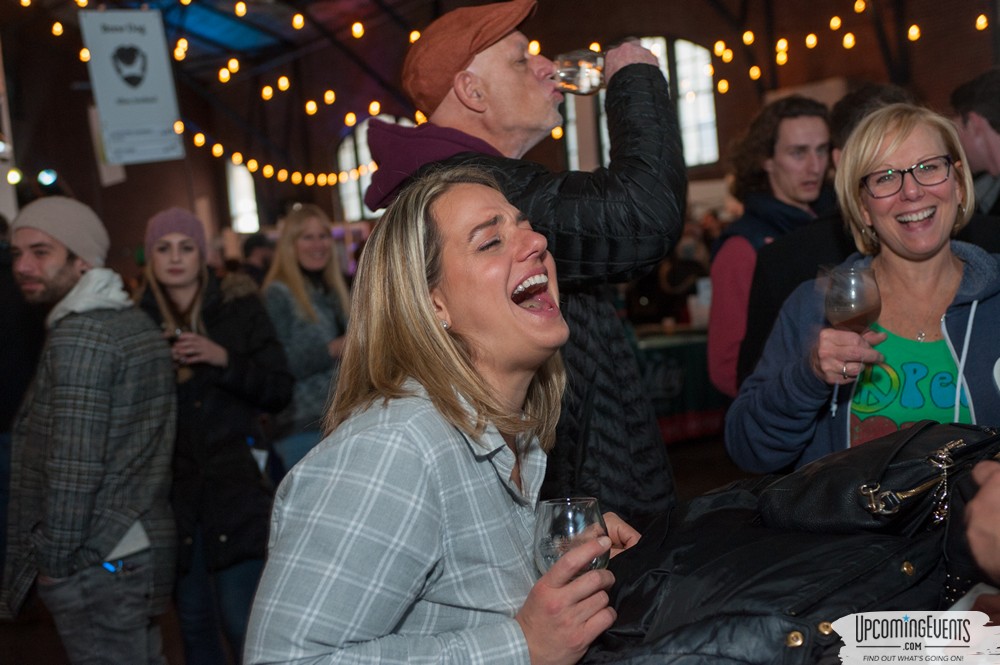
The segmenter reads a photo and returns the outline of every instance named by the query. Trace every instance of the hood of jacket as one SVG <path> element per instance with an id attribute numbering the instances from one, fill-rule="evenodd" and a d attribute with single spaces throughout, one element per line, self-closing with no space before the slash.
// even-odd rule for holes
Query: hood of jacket
<path id="1" fill-rule="evenodd" d="M 398 190 L 409 177 L 426 164 L 446 159 L 465 152 L 473 152 L 502 157 L 501 153 L 487 142 L 458 130 L 427 123 L 414 127 L 392 124 L 373 119 L 368 126 L 368 143 L 373 159 L 378 165 L 365 196 L 365 205 L 373 211 L 387 206 L 395 197 Z"/>
<path id="2" fill-rule="evenodd" d="M 80 279 L 65 297 L 56 304 L 46 319 L 47 327 L 51 329 L 62 319 L 71 314 L 105 309 L 122 310 L 132 306 L 132 302 L 119 275 L 108 268 L 92 268 L 82 275 Z"/>

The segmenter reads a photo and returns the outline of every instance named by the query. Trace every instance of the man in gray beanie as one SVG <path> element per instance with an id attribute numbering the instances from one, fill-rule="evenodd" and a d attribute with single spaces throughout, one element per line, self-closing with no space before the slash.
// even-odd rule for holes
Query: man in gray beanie
<path id="1" fill-rule="evenodd" d="M 118 274 L 103 267 L 109 245 L 108 233 L 92 209 L 66 197 L 47 197 L 27 205 L 13 221 L 11 250 L 15 280 L 28 301 L 49 307 L 48 334 L 37 371 L 13 426 L 9 540 L 0 595 L 0 616 L 17 614 L 33 583 L 53 618 L 69 658 L 72 663 L 163 663 L 160 635 L 155 618 L 165 611 L 173 575 L 175 540 L 168 495 L 176 413 L 175 381 L 168 346 L 150 319 L 133 306 Z"/>

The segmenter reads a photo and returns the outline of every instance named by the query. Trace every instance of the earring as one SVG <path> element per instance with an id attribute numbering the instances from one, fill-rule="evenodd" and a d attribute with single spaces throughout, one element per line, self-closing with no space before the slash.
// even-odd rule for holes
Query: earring
<path id="1" fill-rule="evenodd" d="M 444 320 L 441 320 L 441 324 L 444 330 L 449 330 L 449 326 L 450 327 L 448 322 Z"/>

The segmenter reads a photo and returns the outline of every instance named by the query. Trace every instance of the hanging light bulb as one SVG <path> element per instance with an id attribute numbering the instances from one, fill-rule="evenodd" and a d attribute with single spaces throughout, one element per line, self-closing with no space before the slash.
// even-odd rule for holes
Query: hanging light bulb
<path id="1" fill-rule="evenodd" d="M 238 152 L 234 152 L 231 156 L 231 160 L 234 165 L 240 165 L 243 161 L 243 157 L 242 153 Z"/>
<path id="2" fill-rule="evenodd" d="M 303 181 L 306 186 L 313 186 L 316 182 L 316 178 L 315 174 L 311 173 L 306 173 L 303 178 Z"/>
<path id="3" fill-rule="evenodd" d="M 176 134 L 180 135 L 184 133 L 185 126 L 182 120 L 178 120 L 174 122 L 173 129 Z"/>
<path id="4" fill-rule="evenodd" d="M 283 75 L 278 78 L 277 82 L 277 86 L 279 90 L 284 92 L 288 90 L 290 86 L 290 81 L 288 77 Z"/>
<path id="5" fill-rule="evenodd" d="M 921 36 L 921 32 L 920 27 L 916 24 L 912 24 L 908 29 L 907 35 L 908 39 L 912 42 L 919 40 Z"/>
<path id="6" fill-rule="evenodd" d="M 192 0 L 180 0 L 181 5 L 186 6 L 190 5 L 191 1 Z"/>
<path id="7" fill-rule="evenodd" d="M 31 0 L 20 0 L 20 3 L 22 7 L 29 7 L 31 4 Z"/>
<path id="8" fill-rule="evenodd" d="M 234 74 L 238 72 L 240 67 L 240 64 L 237 58 L 234 57 L 229 59 L 227 63 L 227 67 L 230 72 Z"/>
<path id="9" fill-rule="evenodd" d="M 326 173 L 321 173 L 316 176 L 317 185 L 322 186 L 326 186 L 328 181 L 328 177 Z"/>
<path id="10" fill-rule="evenodd" d="M 283 168 L 278 170 L 276 175 L 276 179 L 280 182 L 284 182 L 288 180 L 289 174 L 287 169 Z"/>
<path id="11" fill-rule="evenodd" d="M 223 145 L 219 143 L 214 143 L 211 149 L 212 155 L 216 157 L 221 157 L 224 153 L 224 149 Z"/>
<path id="12" fill-rule="evenodd" d="M 89 62 L 91 55 L 89 50 L 85 47 L 79 51 L 79 57 L 80 61 L 85 63 Z"/>
<path id="13" fill-rule="evenodd" d="M 531 55 L 538 55 L 541 51 L 540 42 L 537 40 L 531 40 L 528 45 L 528 53 Z"/>
<path id="14" fill-rule="evenodd" d="M 363 37 L 365 31 L 362 22 L 356 22 L 352 24 L 351 29 L 352 36 L 357 39 Z"/>
<path id="15" fill-rule="evenodd" d="M 258 163 L 256 159 L 250 158 L 246 163 L 246 167 L 249 172 L 253 173 L 258 170 Z"/>
<path id="16" fill-rule="evenodd" d="M 705 77 L 714 77 L 715 71 L 714 65 L 707 63 L 704 67 Z M 684 81 L 688 84 L 690 82 Z"/>
<path id="17" fill-rule="evenodd" d="M 346 126 L 351 127 L 355 126 L 357 119 L 355 112 L 349 112 L 345 115 L 345 119 L 344 121 Z"/>
<path id="18" fill-rule="evenodd" d="M 985 14 L 981 14 L 977 16 L 975 26 L 978 31 L 982 31 L 986 29 L 989 25 L 989 20 Z"/>
<path id="19" fill-rule="evenodd" d="M 734 55 L 732 49 L 728 48 L 723 51 L 721 58 L 724 63 L 730 63 L 733 59 Z"/>
<path id="20" fill-rule="evenodd" d="M 365 176 L 368 172 L 368 170 L 367 165 L 362 164 L 358 166 L 358 171 L 360 175 L 361 176 Z"/>
<path id="21" fill-rule="evenodd" d="M 206 143 L 206 138 L 204 134 L 198 131 L 192 138 L 193 144 L 197 147 L 201 147 Z"/>
<path id="22" fill-rule="evenodd" d="M 755 40 L 755 36 L 753 32 L 747 29 L 742 36 L 743 43 L 748 46 L 753 44 Z"/>
<path id="23" fill-rule="evenodd" d="M 748 74 L 750 79 L 755 81 L 760 79 L 762 73 L 760 67 L 756 65 L 754 65 L 749 68 Z"/>
<path id="24" fill-rule="evenodd" d="M 842 43 L 845 49 L 852 49 L 856 44 L 855 34 L 848 32 L 844 35 Z"/>
<path id="25" fill-rule="evenodd" d="M 76 4 L 77 4 L 79 8 L 86 8 L 88 5 L 88 0 L 76 0 Z"/>
<path id="26" fill-rule="evenodd" d="M 854 9 L 855 13 L 861 14 L 866 10 L 867 6 L 866 0 L 856 0 L 854 4 Z"/>
<path id="27" fill-rule="evenodd" d="M 189 43 L 187 39 L 183 37 L 179 37 L 176 43 L 176 48 L 186 51 L 189 47 Z"/>
<path id="28" fill-rule="evenodd" d="M 338 175 L 337 179 L 339 183 L 345 183 L 348 179 L 348 173 L 345 171 L 341 171 Z"/>
<path id="29" fill-rule="evenodd" d="M 721 40 L 719 40 L 714 43 L 713 50 L 714 56 L 720 57 L 724 51 L 726 47 L 725 42 Z"/>
<path id="30" fill-rule="evenodd" d="M 23 179 L 23 175 L 19 168 L 14 167 L 8 170 L 6 179 L 9 185 L 16 185 L 20 183 Z"/>
<path id="31" fill-rule="evenodd" d="M 261 91 L 261 96 L 265 101 L 272 99 L 274 92 L 273 88 L 269 85 L 264 85 Z"/>
<path id="32" fill-rule="evenodd" d="M 775 47 L 775 52 L 784 51 L 788 51 L 788 40 L 785 38 L 781 38 L 777 40 Z"/>
<path id="33" fill-rule="evenodd" d="M 324 103 L 327 105 L 332 105 L 336 100 L 336 93 L 332 90 L 326 90 L 324 93 Z"/>
<path id="34" fill-rule="evenodd" d="M 292 27 L 296 30 L 301 30 L 305 24 L 305 20 L 303 14 L 297 12 L 292 18 Z"/>
<path id="35" fill-rule="evenodd" d="M 786 64 L 788 60 L 788 55 L 787 51 L 779 51 L 775 57 L 776 62 L 780 67 Z"/>
<path id="36" fill-rule="evenodd" d="M 263 166 L 262 175 L 266 178 L 271 178 L 274 174 L 274 168 L 271 164 L 267 164 Z"/>
<path id="37" fill-rule="evenodd" d="M 562 139 L 564 135 L 563 129 L 560 125 L 551 130 L 551 135 L 553 139 L 558 140 Z"/>
<path id="38" fill-rule="evenodd" d="M 229 69 L 223 66 L 218 73 L 218 77 L 220 82 L 225 83 L 229 82 L 231 77 L 231 73 Z"/>
<path id="39" fill-rule="evenodd" d="M 186 49 L 175 48 L 173 53 L 175 60 L 179 61 L 183 61 L 186 56 Z"/>
<path id="40" fill-rule="evenodd" d="M 295 185 L 299 185 L 302 181 L 303 177 L 301 173 L 297 171 L 290 174 L 290 179 L 291 183 Z"/>
<path id="41" fill-rule="evenodd" d="M 318 108 L 317 103 L 313 100 L 308 100 L 305 105 L 305 111 L 309 116 L 317 114 Z"/>
<path id="42" fill-rule="evenodd" d="M 718 90 L 720 95 L 723 95 L 729 92 L 729 82 L 725 79 L 719 79 L 719 83 L 716 87 Z"/>
<path id="43" fill-rule="evenodd" d="M 409 41 L 411 44 L 416 42 L 420 38 L 421 34 L 420 31 L 414 30 L 409 33 Z"/>
<path id="44" fill-rule="evenodd" d="M 814 33 L 809 33 L 805 38 L 805 42 L 806 46 L 810 49 L 815 48 L 818 43 L 818 37 Z"/>
<path id="45" fill-rule="evenodd" d="M 427 118 L 425 114 L 419 110 L 417 110 L 414 116 L 415 122 L 419 125 L 427 122 Z"/>
<path id="46" fill-rule="evenodd" d="M 842 27 L 842 22 L 839 16 L 833 16 L 830 20 L 829 25 L 830 29 L 834 31 L 838 30 Z"/>
<path id="47" fill-rule="evenodd" d="M 234 9 L 234 13 L 239 17 L 244 17 L 247 12 L 247 7 L 246 3 L 241 0 L 235 3 Z"/>
<path id="48" fill-rule="evenodd" d="M 368 110 L 370 116 L 376 116 L 380 114 L 381 109 L 380 102 L 376 101 L 372 101 L 369 105 Z"/>
<path id="49" fill-rule="evenodd" d="M 61 36 L 63 33 L 63 26 L 61 22 L 57 21 L 52 24 L 51 33 L 55 36 Z"/>

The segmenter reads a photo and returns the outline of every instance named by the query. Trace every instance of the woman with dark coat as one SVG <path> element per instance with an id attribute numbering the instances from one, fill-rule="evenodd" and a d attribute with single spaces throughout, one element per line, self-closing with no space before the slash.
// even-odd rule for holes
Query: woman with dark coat
<path id="1" fill-rule="evenodd" d="M 141 307 L 162 327 L 171 347 L 176 369 L 178 397 L 178 421 L 172 499 L 180 540 L 176 602 L 183 638 L 187 665 L 226 663 L 222 634 L 235 661 L 239 662 L 250 606 L 265 556 L 272 491 L 255 451 L 265 451 L 259 417 L 261 412 L 277 412 L 290 402 L 293 382 L 282 347 L 251 279 L 235 273 L 218 281 L 206 267 L 206 241 L 202 223 L 188 212 L 174 207 L 150 218 L 145 237 L 147 285 L 139 298 Z"/>

